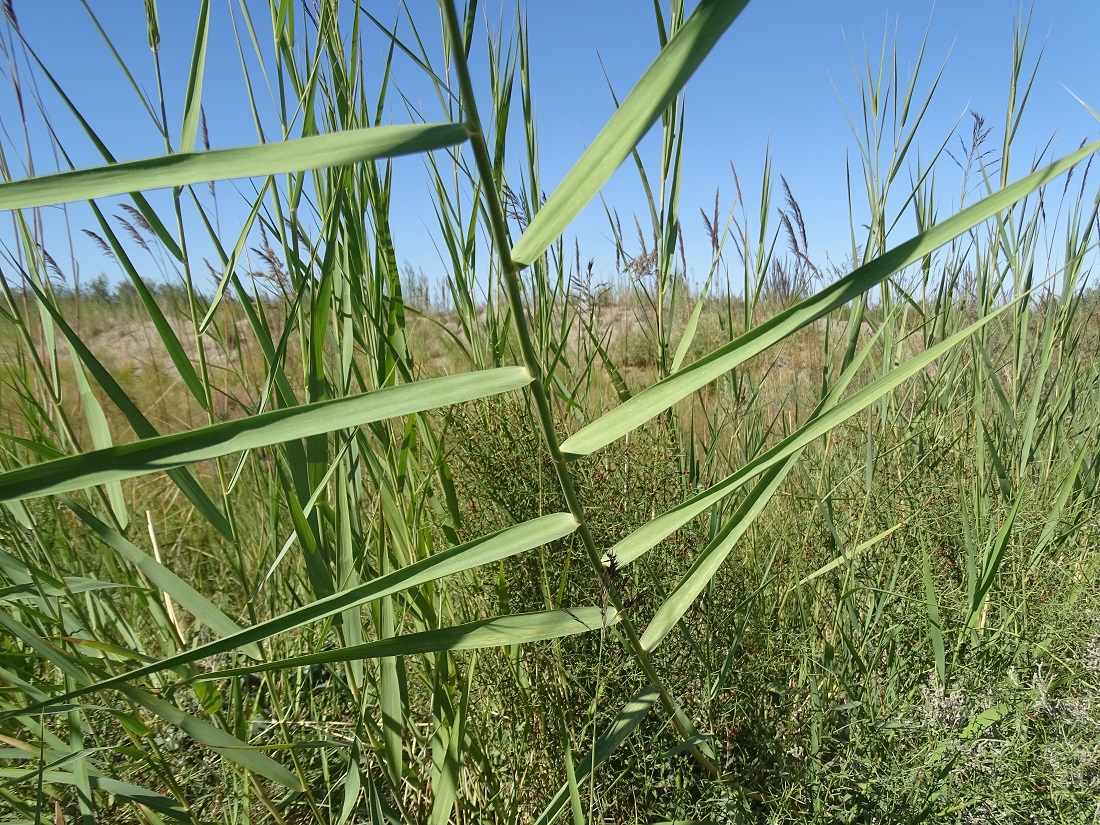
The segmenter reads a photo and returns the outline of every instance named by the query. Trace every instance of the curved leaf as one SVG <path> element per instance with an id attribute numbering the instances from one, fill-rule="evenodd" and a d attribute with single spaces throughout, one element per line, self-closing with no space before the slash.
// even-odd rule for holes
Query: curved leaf
<path id="1" fill-rule="evenodd" d="M 241 627 L 218 608 L 208 599 L 164 565 L 142 551 L 115 529 L 67 497 L 62 497 L 63 503 L 86 524 L 89 529 L 128 563 L 140 571 L 151 583 L 221 637 L 242 631 Z M 253 658 L 259 658 L 259 649 L 250 645 L 246 650 L 246 654 Z"/>
<path id="2" fill-rule="evenodd" d="M 259 749 L 250 746 L 233 735 L 181 710 L 171 703 L 132 685 L 121 685 L 118 689 L 132 701 L 141 705 L 181 730 L 197 742 L 219 753 L 222 757 L 285 787 L 297 791 L 303 790 L 304 786 L 298 777 Z"/>
<path id="3" fill-rule="evenodd" d="M 746 478 L 767 467 L 767 472 L 736 510 L 722 530 L 697 557 L 689 570 L 662 604 L 643 635 L 641 645 L 650 653 L 683 616 L 697 597 L 712 579 L 740 537 L 761 511 L 791 468 L 799 451 L 813 440 L 864 408 L 911 377 L 1016 303 L 1014 300 L 887 373 L 832 409 L 824 412 L 734 475 Z M 728 493 L 732 488 L 729 478 L 720 484 Z M 747 468 L 754 465 L 753 473 L 746 473 Z"/>
<path id="4" fill-rule="evenodd" d="M 632 561 L 755 476 L 783 461 L 912 377 L 1010 307 L 1010 303 L 942 341 L 872 382 L 832 408 L 822 410 L 798 429 L 727 477 L 701 493 L 649 521 L 619 541 L 609 552 L 622 564 Z"/>
<path id="5" fill-rule="evenodd" d="M 187 811 L 178 803 L 171 798 L 131 783 L 95 774 L 84 776 L 65 770 L 49 770 L 41 772 L 7 768 L 0 768 L 0 778 L 28 779 L 32 780 L 40 777 L 43 783 L 49 784 L 72 785 L 85 782 L 92 788 L 136 803 L 177 820 L 188 821 Z"/>
<path id="6" fill-rule="evenodd" d="M 607 760 L 610 756 L 629 736 L 647 715 L 659 697 L 658 691 L 652 685 L 647 685 L 631 698 L 597 739 L 592 754 L 579 760 L 580 767 L 575 778 L 578 785 L 583 784 L 591 775 L 597 767 Z M 569 796 L 569 785 L 565 784 L 555 795 L 536 821 L 536 825 L 549 825 L 564 808 Z"/>

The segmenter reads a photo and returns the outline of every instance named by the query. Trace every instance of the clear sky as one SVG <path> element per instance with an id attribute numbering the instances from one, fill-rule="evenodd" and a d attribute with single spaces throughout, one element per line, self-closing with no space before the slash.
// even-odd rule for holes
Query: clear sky
<path id="1" fill-rule="evenodd" d="M 1022 12 L 1016 3 L 997 0 L 874 2 L 867 0 L 753 0 L 688 86 L 682 210 L 689 271 L 697 278 L 710 264 L 699 208 L 712 209 L 717 188 L 725 211 L 735 191 L 729 165 L 734 164 L 754 212 L 766 147 L 772 146 L 776 190 L 773 204 L 781 204 L 778 174 L 785 176 L 805 215 L 811 258 L 843 263 L 849 249 L 845 164 L 858 168 L 855 142 L 840 100 L 854 112 L 861 106 L 851 60 L 878 59 L 886 35 L 888 49 L 896 45 L 903 84 L 914 64 L 922 37 L 929 36 L 917 95 L 926 93 L 942 64 L 944 73 L 918 140 L 924 156 L 931 154 L 950 133 L 969 139 L 972 110 L 986 118 L 993 146 L 999 146 L 1004 127 L 1014 22 Z M 543 185 L 550 192 L 614 110 L 603 71 L 622 97 L 655 55 L 658 47 L 652 4 L 638 0 L 544 1 L 527 3 Z M 1050 158 L 1067 153 L 1100 132 L 1100 126 L 1073 95 L 1100 111 L 1100 65 L 1094 38 L 1100 30 L 1100 4 L 1094 0 L 1037 0 L 1033 8 L 1026 68 L 1044 51 L 1023 124 L 1017 138 L 1013 179 L 1025 173 L 1033 155 L 1053 137 Z M 23 34 L 119 160 L 162 153 L 164 146 L 139 100 L 78 0 L 11 0 Z M 214 148 L 256 142 L 237 47 L 238 33 L 251 51 L 236 2 L 213 0 L 213 22 L 203 98 Z M 398 258 L 437 275 L 442 265 L 432 251 L 432 210 L 421 159 L 407 159 L 396 164 L 394 222 Z M 162 62 L 172 134 L 178 134 L 198 4 L 189 0 L 161 0 Z M 142 0 L 89 0 L 91 8 L 146 92 L 156 99 Z M 12 92 L 10 61 L 5 61 L 0 89 L 0 136 L 13 178 L 24 176 L 22 123 Z M 596 258 L 598 272 L 609 274 L 615 259 L 603 210 L 597 201 L 572 227 L 584 258 Z M 64 144 L 78 166 L 99 163 L 98 155 L 41 79 L 37 86 Z M 647 212 L 635 168 L 628 162 L 605 189 L 605 199 L 627 223 Z M 84 278 L 118 275 L 114 264 L 77 232 L 74 258 Z M 422 99 L 426 119 L 439 120 L 438 108 L 411 62 L 397 61 L 394 80 L 414 99 Z M 239 226 L 232 184 L 218 184 L 226 244 L 232 244 Z M 46 134 L 33 115 L 29 128 L 39 174 L 55 169 Z M 439 32 L 436 4 L 416 0 L 408 4 L 425 34 Z M 251 3 L 258 36 L 267 49 L 271 37 L 266 3 Z M 944 168 L 942 216 L 949 213 L 958 183 Z M 659 145 L 652 133 L 642 145 L 644 159 L 657 170 Z M 72 208 L 73 228 L 95 228 L 87 209 Z M 397 19 L 396 3 L 370 2 L 384 21 Z M 366 45 L 367 58 L 382 62 L 382 43 L 373 35 Z M 498 25 L 500 2 L 482 2 L 483 16 Z M 897 243 L 912 234 L 907 222 L 892 239 Z M 68 240 L 57 236 L 46 243 L 53 251 Z M 8 59 L 25 60 L 8 42 Z M 260 105 L 273 113 L 272 98 L 261 96 Z M 408 117 L 394 106 L 392 123 Z M 0 238 L 10 245 L 10 228 Z"/>

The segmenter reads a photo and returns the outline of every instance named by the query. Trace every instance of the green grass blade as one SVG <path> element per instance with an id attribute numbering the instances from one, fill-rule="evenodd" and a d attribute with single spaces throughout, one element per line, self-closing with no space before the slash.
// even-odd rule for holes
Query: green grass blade
<path id="1" fill-rule="evenodd" d="M 582 156 L 540 209 L 511 251 L 512 260 L 521 265 L 531 265 L 581 212 L 628 156 L 678 94 L 721 37 L 747 4 L 747 0 L 702 0 L 661 52 Z"/>
<path id="2" fill-rule="evenodd" d="M 943 632 L 943 624 L 939 609 L 939 598 L 933 577 L 932 568 L 932 552 L 926 539 L 922 536 L 921 540 L 922 558 L 922 579 L 925 601 L 925 611 L 928 623 L 928 636 L 932 646 L 938 684 L 947 685 L 946 654 Z"/>
<path id="3" fill-rule="evenodd" d="M 647 685 L 632 697 L 600 735 L 596 741 L 592 754 L 588 757 L 579 760 L 580 770 L 576 776 L 576 782 L 581 785 L 588 779 L 597 767 L 607 760 L 610 756 L 629 736 L 647 715 L 658 698 L 658 692 L 651 686 Z M 549 825 L 564 808 L 569 800 L 570 790 L 568 782 L 555 795 L 536 821 L 534 825 Z"/>
<path id="4" fill-rule="evenodd" d="M 574 825 L 585 825 L 585 820 L 582 801 L 580 797 L 580 791 L 576 776 L 575 764 L 572 755 L 572 750 L 567 730 L 564 725 L 561 737 L 563 741 L 564 751 L 563 757 L 567 780 L 566 784 Z"/>
<path id="5" fill-rule="evenodd" d="M 190 681 L 205 681 L 254 673 L 361 659 L 502 647 L 552 639 L 598 630 L 617 622 L 615 609 L 592 606 L 578 608 L 509 615 L 380 640 L 359 645 L 239 668 L 207 673 Z"/>
<path id="6" fill-rule="evenodd" d="M 290 409 L 277 410 L 238 421 L 227 422 L 183 433 L 141 440 L 130 444 L 68 457 L 0 474 L 0 501 L 59 493 L 107 483 L 264 446 L 382 420 L 518 389 L 531 383 L 529 375 L 522 367 L 510 367 L 432 379 Z"/>
<path id="7" fill-rule="evenodd" d="M 921 371 L 937 358 L 942 356 L 1013 304 L 1009 304 L 949 337 L 880 377 L 834 407 L 824 408 L 797 430 L 710 488 L 651 520 L 618 542 L 610 550 L 622 564 L 628 563 L 658 544 L 663 539 L 758 474 L 789 457 Z"/>
<path id="8" fill-rule="evenodd" d="M 91 788 L 128 800 L 176 820 L 189 822 L 193 819 L 175 800 L 134 784 L 101 776 L 91 775 L 87 777 L 82 777 L 75 773 L 63 770 L 48 770 L 40 774 L 42 781 L 47 784 L 66 785 L 74 785 L 86 779 Z M 27 781 L 37 781 L 39 772 L 20 769 L 0 768 L 0 778 L 11 779 L 23 779 Z"/>
<path id="9" fill-rule="evenodd" d="M 102 541 L 127 562 L 138 570 L 155 586 L 222 638 L 242 631 L 242 627 L 232 620 L 193 587 L 162 564 L 142 551 L 115 529 L 67 497 L 62 497 L 63 503 Z M 252 657 L 259 657 L 259 649 L 251 645 L 245 652 Z"/>
<path id="10" fill-rule="evenodd" d="M 555 513 L 535 519 L 452 548 L 359 586 L 316 601 L 227 637 L 117 676 L 38 705 L 39 709 L 50 704 L 63 703 L 82 695 L 111 688 L 148 675 L 184 666 L 200 659 L 241 648 L 312 622 L 332 616 L 343 610 L 376 600 L 388 595 L 479 566 L 501 560 L 564 537 L 574 532 L 579 525 L 569 513 Z M 0 720 L 28 711 L 0 712 Z M 0 611 L 0 623 L 4 622 L 5 614 Z M 84 675 L 76 670 L 77 677 Z"/>
<path id="11" fill-rule="evenodd" d="M 403 732 L 407 694 L 402 691 L 398 659 L 394 657 L 383 657 L 379 663 L 378 684 L 378 707 L 382 722 L 382 740 L 385 768 L 388 776 L 395 786 L 401 783 L 405 766 Z M 397 634 L 393 597 L 383 597 L 379 606 L 376 622 L 378 636 L 383 639 L 394 638 Z M 383 562 L 379 569 L 384 573 L 389 571 L 388 555 L 389 551 L 380 541 L 379 553 Z M 350 640 L 345 636 L 343 643 L 350 646 L 360 642 L 362 638 Z M 346 611 L 345 616 L 349 615 L 352 611 Z"/>
<path id="12" fill-rule="evenodd" d="M 119 684 L 118 688 L 132 701 L 144 707 L 179 728 L 200 743 L 214 749 L 224 757 L 293 790 L 302 790 L 302 785 L 297 778 L 278 763 L 257 750 L 251 749 L 243 742 L 227 733 L 180 710 L 173 705 L 133 685 Z M 51 662 L 77 682 L 86 686 L 78 691 L 86 693 L 95 690 L 95 685 L 88 686 L 94 675 L 80 667 L 62 652 L 5 613 L 0 610 L 0 624 L 47 660 Z M 15 716 L 19 712 L 9 712 Z"/>
<path id="13" fill-rule="evenodd" d="M 25 40 L 28 50 L 45 77 L 105 160 L 110 164 L 116 163 L 116 159 L 57 81 Z M 150 224 L 154 232 L 175 259 L 182 262 L 184 255 L 177 243 L 146 199 L 140 192 L 130 192 L 131 196 L 137 209 Z M 109 47 L 157 126 L 159 131 L 162 127 L 145 97 L 103 30 L 87 5 L 86 0 L 81 0 L 104 40 Z M 67 154 L 65 159 L 71 163 Z"/>
<path id="14" fill-rule="evenodd" d="M 209 0 L 202 0 L 200 7 L 198 27 L 195 38 L 185 98 L 182 134 L 179 148 L 180 152 L 188 153 L 194 151 L 197 137 L 201 111 L 201 99 L 210 21 L 210 7 Z"/>
<path id="15" fill-rule="evenodd" d="M 968 630 L 975 629 L 986 604 L 988 594 L 995 580 L 1010 542 L 1018 515 L 1027 491 L 1026 487 L 1020 489 L 1003 523 L 998 531 L 986 556 L 982 561 L 982 568 L 969 607 L 965 625 Z"/>
<path id="16" fill-rule="evenodd" d="M 94 446 L 98 449 L 110 449 L 113 445 L 113 440 L 104 410 L 93 392 L 75 351 L 70 348 L 70 356 L 81 402 Z M 105 484 L 108 499 L 112 513 L 121 527 L 125 529 L 129 523 L 129 514 L 121 483 L 117 481 Z"/>
<path id="17" fill-rule="evenodd" d="M 384 126 L 309 137 L 272 144 L 162 156 L 18 180 L 0 184 L 0 210 L 22 209 L 123 194 L 134 191 L 183 186 L 202 182 L 264 176 L 330 166 L 349 165 L 369 160 L 430 151 L 459 144 L 467 138 L 464 126 L 455 124 Z"/>
<path id="18" fill-rule="evenodd" d="M 725 526 L 699 555 L 688 571 L 661 605 L 650 622 L 641 640 L 642 647 L 651 654 L 686 613 L 700 593 L 711 581 L 740 538 L 766 506 L 796 462 L 800 453 L 795 452 L 782 463 L 770 468 L 737 508 Z"/>
<path id="19" fill-rule="evenodd" d="M 886 539 L 904 525 L 903 521 L 886 529 L 869 539 L 850 549 L 845 551 L 844 555 L 839 556 L 800 579 L 795 587 L 801 587 L 835 569 L 844 564 L 849 563 L 857 557 L 864 551 Z"/>
<path id="20" fill-rule="evenodd" d="M 208 404 L 207 393 L 202 381 L 173 328 L 161 309 L 121 242 L 96 203 L 91 201 L 90 205 L 99 224 L 104 238 L 110 247 L 117 261 L 129 278 L 141 303 L 146 310 L 167 352 L 183 381 L 199 404 L 205 408 Z"/>
<path id="21" fill-rule="evenodd" d="M 54 305 L 34 282 L 29 281 L 39 300 L 39 306 L 45 308 L 54 322 L 63 333 L 70 348 L 79 355 L 81 361 L 91 374 L 99 387 L 123 414 L 134 431 L 141 438 L 148 439 L 160 437 L 158 431 L 137 407 L 111 374 L 99 361 Z M 227 538 L 234 540 L 233 529 L 227 518 L 216 506 L 191 472 L 186 468 L 177 468 L 168 471 L 168 475 L 210 524 Z"/>
<path id="22" fill-rule="evenodd" d="M 47 640 L 42 638 L 32 628 L 28 627 L 6 611 L 0 611 L 0 626 L 6 630 L 8 638 L 21 641 L 43 661 L 53 665 L 63 674 L 79 684 L 87 684 L 91 678 L 88 672 L 71 659 L 68 655 Z M 17 715 L 14 711 L 10 715 Z"/>
<path id="23" fill-rule="evenodd" d="M 1054 541 L 1056 532 L 1062 521 L 1062 515 L 1071 496 L 1075 493 L 1079 494 L 1078 481 L 1087 453 L 1081 450 L 1059 486 L 1058 492 L 1047 514 L 1043 530 L 1035 544 L 1028 563 L 1028 572 L 1032 572 L 1041 555 L 1048 550 Z"/>
<path id="24" fill-rule="evenodd" d="M 1016 202 L 1100 149 L 1100 141 L 1095 141 L 990 196 L 898 246 L 817 293 L 665 379 L 641 392 L 565 440 L 561 446 L 563 452 L 571 456 L 588 455 L 624 435 L 735 367 L 833 310 L 858 297 L 875 285 Z"/>
<path id="25" fill-rule="evenodd" d="M 292 790 L 300 791 L 304 788 L 299 778 L 271 758 L 225 731 L 182 711 L 174 705 L 133 685 L 121 685 L 117 688 L 127 697 L 173 725 L 201 744 L 212 749 L 224 758 Z"/>
<path id="26" fill-rule="evenodd" d="M 711 269 L 692 310 L 674 355 L 670 370 L 672 374 L 678 371 L 687 355 L 694 340 L 697 330 L 699 321 L 707 302 L 710 285 L 716 270 L 716 266 L 712 265 Z"/>
<path id="27" fill-rule="evenodd" d="M 208 328 L 222 303 L 226 290 L 233 278 L 239 261 L 247 247 L 248 237 L 251 232 L 257 216 L 264 204 L 264 198 L 274 178 L 268 177 L 254 198 L 248 217 L 244 219 L 238 237 L 231 254 L 226 258 L 222 268 L 222 275 L 215 289 L 206 313 L 198 325 L 198 334 L 204 334 Z"/>
<path id="28" fill-rule="evenodd" d="M 461 774 L 466 747 L 466 728 L 470 694 L 476 667 L 476 654 L 471 656 L 464 687 L 456 701 L 448 696 L 449 685 L 437 681 L 437 691 L 442 699 L 453 711 L 449 714 L 442 715 L 438 722 L 443 722 L 436 731 L 436 735 L 445 735 L 447 740 L 441 764 L 434 766 L 432 773 L 432 805 L 427 825 L 448 825 L 452 820 L 451 815 L 460 790 Z M 446 657 L 439 657 L 439 662 L 446 662 Z"/>

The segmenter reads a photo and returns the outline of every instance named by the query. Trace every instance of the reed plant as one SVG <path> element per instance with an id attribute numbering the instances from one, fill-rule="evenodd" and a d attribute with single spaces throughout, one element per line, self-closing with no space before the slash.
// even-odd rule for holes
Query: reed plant
<path id="1" fill-rule="evenodd" d="M 979 119 L 959 150 L 941 135 L 931 156 L 915 152 L 938 77 L 903 76 L 892 49 L 858 69 L 850 268 L 822 272 L 810 258 L 803 215 L 788 184 L 775 211 L 770 154 L 754 209 L 734 172 L 734 208 L 702 215 L 712 254 L 701 289 L 687 285 L 680 197 L 687 83 L 746 5 L 722 0 L 654 5 L 659 53 L 570 171 L 544 198 L 526 21 L 517 11 L 512 38 L 480 23 L 477 5 L 441 0 L 437 20 L 403 10 L 395 24 L 367 5 L 271 3 L 269 50 L 253 3 L 231 10 L 257 139 L 246 148 L 210 149 L 202 103 L 213 12 L 202 0 L 179 119 L 169 116 L 161 76 L 158 4 L 144 4 L 157 95 L 146 98 L 132 68 L 118 61 L 166 150 L 145 160 L 117 159 L 20 32 L 16 3 L 4 4 L 7 77 L 20 90 L 48 89 L 61 106 L 41 118 L 74 117 L 104 163 L 73 170 L 58 131 L 50 129 L 61 171 L 18 178 L 11 170 L 41 168 L 34 145 L 0 144 L 0 204 L 13 223 L 4 256 L 3 411 L 11 431 L 0 433 L 0 809 L 5 821 L 289 822 L 820 821 L 1092 821 L 1100 778 L 1100 595 L 1097 583 L 1097 349 L 1088 332 L 1100 305 L 1087 283 L 1100 202 L 1087 170 L 1100 141 L 1018 171 L 1013 139 L 1030 89 L 1026 19 L 1017 28 L 1002 145 Z M 108 296 L 66 293 L 38 209 L 87 200 L 96 238 L 124 276 L 127 320 L 153 333 L 145 362 L 127 366 L 88 333 L 96 312 L 122 323 Z M 422 158 L 448 294 L 442 311 L 407 292 L 391 225 L 395 157 Z M 607 204 L 625 284 L 609 297 L 567 236 L 572 223 L 626 160 L 638 170 L 647 200 L 632 241 Z M 408 122 L 389 124 L 403 65 L 437 95 L 435 111 L 403 105 Z M 242 228 L 225 233 L 213 180 L 249 180 Z M 956 213 L 938 218 L 937 170 L 953 159 L 965 170 Z M 645 355 L 630 366 L 607 307 L 635 313 Z M 637 146 L 660 123 L 660 164 L 648 167 Z M 364 56 L 368 35 L 386 44 L 381 67 Z M 152 281 L 146 257 L 174 279 L 168 289 Z M 257 103 L 262 86 L 273 90 L 274 117 Z M 523 135 L 507 134 L 518 97 Z M 122 195 L 119 216 L 101 205 Z"/>

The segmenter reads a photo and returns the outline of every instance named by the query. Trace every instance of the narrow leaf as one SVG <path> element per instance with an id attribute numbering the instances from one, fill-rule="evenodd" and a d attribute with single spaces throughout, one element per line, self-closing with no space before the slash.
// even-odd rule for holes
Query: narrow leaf
<path id="1" fill-rule="evenodd" d="M 428 124 L 383 126 L 308 137 L 277 143 L 229 149 L 168 155 L 35 177 L 0 184 L 0 210 L 22 209 L 110 196 L 136 191 L 183 186 L 202 182 L 262 176 L 331 166 L 348 165 L 375 159 L 430 151 L 458 144 L 466 139 L 465 128 L 459 124 Z"/>
<path id="2" fill-rule="evenodd" d="M 209 0 L 202 0 L 200 7 L 198 26 L 195 38 L 186 92 L 182 135 L 179 150 L 183 152 L 194 152 L 201 112 L 201 100 L 210 17 L 210 7 Z"/>
<path id="3" fill-rule="evenodd" d="M 192 821 L 185 809 L 172 799 L 134 784 L 101 776 L 93 775 L 82 777 L 73 772 L 61 770 L 48 770 L 40 773 L 36 771 L 30 772 L 22 769 L 0 768 L 0 779 L 23 778 L 27 781 L 37 781 L 39 777 L 45 784 L 74 785 L 81 781 L 86 781 L 93 788 L 133 802 L 165 815 L 184 821 Z"/>
<path id="4" fill-rule="evenodd" d="M 551 639 L 598 630 L 617 622 L 615 608 L 587 607 L 511 615 L 481 620 L 451 627 L 447 627 L 281 660 L 203 674 L 190 681 L 206 681 L 267 671 L 362 659 L 439 652 L 501 647 Z"/>
<path id="5" fill-rule="evenodd" d="M 666 108 L 673 103 L 682 88 L 746 5 L 748 0 L 701 0 L 691 15 L 662 50 L 624 101 L 565 178 L 537 213 L 512 250 L 511 257 L 518 264 L 531 265 L 581 212 L 633 150 Z"/>
<path id="6" fill-rule="evenodd" d="M 661 605 L 642 636 L 641 647 L 652 653 L 668 633 L 682 618 L 703 589 L 710 583 L 737 542 L 770 500 L 796 462 L 799 455 L 797 451 L 782 463 L 770 468 L 737 508 L 724 527 L 698 556 L 688 571 Z"/>
<path id="7" fill-rule="evenodd" d="M 834 407 L 823 408 L 800 428 L 713 486 L 651 520 L 618 542 L 610 550 L 622 564 L 629 562 L 646 552 L 672 533 L 755 476 L 803 448 L 922 370 L 936 359 L 942 356 L 1013 304 L 1009 304 L 947 338 L 877 379 Z"/>
<path id="8" fill-rule="evenodd" d="M 169 702 L 131 685 L 120 685 L 119 690 L 132 700 L 177 727 L 199 743 L 214 750 L 224 758 L 292 790 L 300 791 L 304 788 L 299 778 L 257 748 L 253 748 L 227 732 L 182 711 Z"/>
<path id="9" fill-rule="evenodd" d="M 0 713 L 0 720 L 53 705 L 65 703 L 79 696 L 115 687 L 151 674 L 182 667 L 200 659 L 241 648 L 314 621 L 330 617 L 343 610 L 370 602 L 391 594 L 482 565 L 498 561 L 568 535 L 577 529 L 578 524 L 569 513 L 555 513 L 535 519 L 505 530 L 450 549 L 362 585 L 335 594 L 251 627 L 233 635 L 184 652 L 25 709 Z M 0 623 L 4 622 L 5 614 L 0 610 Z"/>
<path id="10" fill-rule="evenodd" d="M 562 452 L 574 456 L 587 455 L 621 437 L 710 382 L 833 310 L 858 297 L 875 285 L 999 212 L 1099 150 L 1100 141 L 1097 141 L 1031 174 L 905 242 L 803 301 L 638 394 L 582 429 L 561 444 Z"/>
<path id="11" fill-rule="evenodd" d="M 128 563 L 137 569 L 156 587 L 189 612 L 218 635 L 224 637 L 240 632 L 242 628 L 227 616 L 203 595 L 169 569 L 142 551 L 112 527 L 67 497 L 62 497 L 63 503 L 79 517 L 95 535 Z M 259 650 L 254 645 L 245 650 L 248 656 L 259 658 Z"/>
<path id="12" fill-rule="evenodd" d="M 607 760 L 610 756 L 628 737 L 647 715 L 658 698 L 658 692 L 653 686 L 647 685 L 630 699 L 598 738 L 591 756 L 580 759 L 580 768 L 575 777 L 577 783 L 582 784 L 588 779 L 597 767 Z M 549 825 L 563 809 L 569 797 L 569 786 L 567 782 L 555 795 L 536 821 L 535 825 Z"/>
<path id="13" fill-rule="evenodd" d="M 0 501 L 66 492 L 164 470 L 268 445 L 360 425 L 514 390 L 530 384 L 530 377 L 522 367 L 512 367 L 455 375 L 387 388 L 354 396 L 269 412 L 238 421 L 226 422 L 178 434 L 145 439 L 134 443 L 68 457 L 0 474 Z"/>

